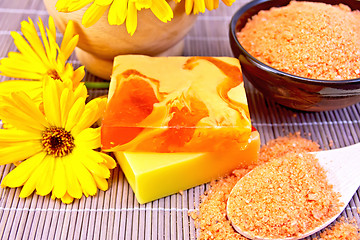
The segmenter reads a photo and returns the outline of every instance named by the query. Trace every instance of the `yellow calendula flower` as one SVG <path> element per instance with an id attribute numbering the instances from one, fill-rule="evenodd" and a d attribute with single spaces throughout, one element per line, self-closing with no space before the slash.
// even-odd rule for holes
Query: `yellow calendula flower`
<path id="1" fill-rule="evenodd" d="M 57 10 L 61 12 L 71 12 L 76 11 L 90 5 L 84 14 L 82 19 L 82 23 L 85 27 L 89 27 L 96 23 L 104 14 L 108 14 L 108 21 L 110 25 L 120 25 L 126 22 L 126 27 L 129 34 L 133 35 L 137 27 L 137 11 L 144 9 L 150 9 L 158 19 L 164 22 L 172 21 L 173 16 L 173 12 L 168 2 L 171 0 L 58 0 L 56 6 Z M 185 1 L 185 10 L 188 15 L 193 14 L 204 13 L 206 9 L 213 10 L 219 7 L 219 0 L 173 0 L 177 3 L 180 3 L 181 1 Z M 222 2 L 228 6 L 231 6 L 235 0 L 222 0 Z"/>
<path id="2" fill-rule="evenodd" d="M 43 110 L 38 107 L 25 92 L 14 92 L 9 96 L 2 96 L 0 100 L 4 103 L 0 107 L 4 120 L 14 127 L 9 129 L 0 129 L 0 165 L 21 162 L 17 167 L 4 177 L 1 184 L 2 187 L 22 187 L 19 197 L 27 197 L 34 191 L 39 195 L 44 196 L 51 193 L 53 199 L 58 198 L 65 203 L 71 203 L 74 198 L 80 199 L 83 194 L 87 196 L 96 194 L 98 189 L 107 190 L 108 186 L 107 180 L 110 176 L 110 170 L 116 166 L 114 159 L 104 153 L 93 150 L 100 148 L 100 128 L 89 128 L 100 118 L 104 111 L 106 103 L 106 98 L 96 98 L 86 104 L 87 90 L 83 83 L 75 89 L 68 88 L 72 84 L 71 80 L 55 81 L 47 77 L 43 82 Z"/>
<path id="3" fill-rule="evenodd" d="M 18 80 L 7 80 L 9 81 L 0 82 L 0 96 L 10 96 L 12 92 L 17 91 L 21 91 L 26 92 L 29 97 L 33 100 L 33 102 L 40 106 L 42 102 L 42 82 L 40 81 Z M 5 128 L 9 128 L 12 126 L 7 123 L 6 123 L 2 120 L 2 127 Z M 0 121 L 2 118 L 3 120 L 2 113 L 3 112 L 0 112 Z M 0 101 L 0 107 L 4 103 Z M 1 129 L 1 124 L 0 127 Z"/>
<path id="4" fill-rule="evenodd" d="M 58 0 L 56 6 L 57 10 L 63 12 L 70 12 L 78 10 L 90 4 L 91 4 L 84 14 L 82 19 L 82 23 L 86 28 L 95 24 L 107 11 L 108 15 L 108 21 L 110 25 L 120 25 L 126 22 L 126 27 L 129 34 L 132 35 L 135 33 L 137 26 L 137 11 L 144 9 L 150 9 L 157 18 L 163 22 L 171 21 L 173 17 L 173 11 L 166 0 Z"/>
<path id="5" fill-rule="evenodd" d="M 185 1 L 185 9 L 187 14 L 190 15 L 192 12 L 193 14 L 204 13 L 205 11 L 205 9 L 208 9 L 210 11 L 211 11 L 218 8 L 219 4 L 219 0 L 183 0 L 181 1 Z M 225 5 L 230 6 L 236 1 L 234 0 L 222 0 L 222 1 Z"/>
<path id="6" fill-rule="evenodd" d="M 42 91 L 42 82 L 40 81 L 19 80 L 18 80 L 6 80 L 8 81 L 0 82 L 0 95 L 9 95 L 14 91 L 23 91 L 27 93 L 30 97 L 32 99 L 36 99 L 37 101 L 41 101 Z"/>
<path id="7" fill-rule="evenodd" d="M 22 35 L 16 32 L 11 33 L 19 52 L 10 52 L 7 58 L 0 59 L 0 75 L 17 78 L 31 79 L 31 81 L 27 80 L 12 80 L 0 82 L 0 96 L 8 96 L 14 91 L 24 91 L 35 101 L 40 105 L 42 101 L 42 84 L 41 80 L 46 77 L 50 77 L 55 80 L 72 79 L 74 89 L 79 85 L 85 74 L 84 67 L 80 67 L 74 71 L 72 64 L 66 62 L 74 50 L 78 42 L 79 37 L 75 34 L 74 25 L 72 21 L 67 24 L 61 45 L 60 47 L 56 41 L 56 31 L 53 19 L 49 17 L 49 27 L 45 29 L 42 19 L 39 18 L 38 26 L 40 34 L 40 37 L 34 24 L 30 18 L 28 22 L 24 20 L 21 24 L 21 29 Z M 0 120 L 2 114 L 0 111 Z"/>
<path id="8" fill-rule="evenodd" d="M 52 17 L 49 17 L 48 27 L 45 27 L 41 18 L 39 18 L 38 25 L 40 37 L 34 23 L 29 17 L 28 21 L 21 21 L 21 29 L 22 35 L 14 31 L 10 33 L 19 52 L 10 52 L 7 58 L 0 59 L 0 74 L 5 76 L 24 79 L 41 80 L 46 76 L 49 76 L 54 79 L 59 80 L 67 78 L 72 79 L 75 85 L 78 85 L 85 75 L 84 67 L 80 67 L 74 71 L 72 64 L 66 62 L 74 50 L 78 42 L 79 36 L 75 34 L 74 25 L 72 21 L 67 24 L 62 41 L 61 46 L 58 45 L 56 41 L 56 30 L 54 21 Z M 13 82 L 14 87 L 21 85 L 21 83 Z"/>

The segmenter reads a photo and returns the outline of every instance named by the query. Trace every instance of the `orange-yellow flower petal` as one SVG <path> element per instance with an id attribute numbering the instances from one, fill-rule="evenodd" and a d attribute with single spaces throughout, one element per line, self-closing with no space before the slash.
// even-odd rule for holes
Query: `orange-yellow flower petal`
<path id="1" fill-rule="evenodd" d="M 137 10 L 134 2 L 129 1 L 128 3 L 128 7 L 126 23 L 126 27 L 128 32 L 131 36 L 135 33 L 137 26 Z"/>
<path id="2" fill-rule="evenodd" d="M 34 140 L 30 141 L 24 142 L 21 144 L 15 144 L 8 146 L 2 146 L 0 149 L 0 165 L 1 165 L 18 162 L 28 158 L 42 151 L 42 147 L 38 140 Z"/>
<path id="3" fill-rule="evenodd" d="M 94 3 L 88 8 L 84 14 L 82 19 L 82 23 L 85 27 L 89 27 L 95 24 L 102 16 L 108 8 L 110 6 L 101 6 Z"/>
<path id="4" fill-rule="evenodd" d="M 62 197 L 61 196 L 61 201 L 64 203 L 69 204 L 73 202 L 74 198 L 67 193 Z"/>
<path id="5" fill-rule="evenodd" d="M 1 183 L 2 188 L 3 187 L 9 187 L 13 188 L 22 186 L 28 180 L 30 176 L 33 172 L 35 168 L 37 168 L 40 163 L 45 158 L 46 154 L 45 152 L 41 152 L 41 153 L 33 155 L 33 156 L 22 162 L 13 170 L 5 176 Z"/>
<path id="6" fill-rule="evenodd" d="M 234 0 L 222 0 L 225 5 L 230 6 L 236 1 Z"/>
<path id="7" fill-rule="evenodd" d="M 67 192 L 71 197 L 79 199 L 82 197 L 82 190 L 79 182 L 76 175 L 75 169 L 73 168 L 72 159 L 68 156 L 67 156 L 63 158 L 63 162 L 65 169 L 65 173 L 67 184 Z M 82 156 L 77 156 L 80 157 Z"/>
<path id="8" fill-rule="evenodd" d="M 76 138 L 75 143 L 77 146 L 86 147 L 90 149 L 95 149 L 100 147 L 101 145 L 100 136 L 101 132 L 100 128 L 88 128 L 79 133 Z"/>
<path id="9" fill-rule="evenodd" d="M 208 10 L 211 11 L 218 8 L 219 4 L 219 0 L 205 0 L 205 5 Z"/>
<path id="10" fill-rule="evenodd" d="M 99 153 L 104 159 L 105 160 L 104 163 L 107 168 L 112 169 L 116 167 L 116 162 L 112 157 L 107 154 L 100 152 Z"/>
<path id="11" fill-rule="evenodd" d="M 159 0 L 157 1 L 153 1 L 151 6 L 150 8 L 151 10 L 157 18 L 164 22 L 166 22 L 171 21 L 171 20 L 173 17 L 173 12 L 167 1 L 163 0 Z"/>
<path id="12" fill-rule="evenodd" d="M 88 128 L 102 116 L 105 110 L 107 99 L 105 98 L 96 98 L 92 100 L 87 104 L 86 103 L 85 109 L 79 120 L 77 125 L 73 128 L 72 129 L 73 134 L 77 134 L 87 128 Z"/>
<path id="13" fill-rule="evenodd" d="M 76 126 L 76 125 L 80 119 L 82 114 L 83 114 L 85 107 L 85 99 L 81 97 L 76 100 L 69 112 L 65 127 L 66 130 L 71 131 L 74 126 Z"/>
<path id="14" fill-rule="evenodd" d="M 83 192 L 87 194 L 92 196 L 96 194 L 97 192 L 97 188 L 96 183 L 94 179 L 89 171 L 81 162 L 76 159 L 73 162 L 74 168 L 77 172 L 76 176 L 77 176 L 79 182 Z"/>
<path id="15" fill-rule="evenodd" d="M 42 159 L 35 169 L 31 174 L 28 179 L 24 184 L 22 189 L 19 195 L 19 197 L 23 198 L 27 197 L 31 194 L 32 194 L 35 189 L 38 182 L 38 181 L 44 173 L 43 170 L 44 170 L 43 166 L 44 166 L 43 164 L 46 159 L 46 157 L 43 159 Z"/>
<path id="16" fill-rule="evenodd" d="M 42 95 L 42 83 L 38 81 L 20 80 L 7 80 L 9 81 L 0 82 L 0 95 L 6 96 L 10 96 L 12 92 L 17 91 L 21 91 L 26 92 L 31 99 L 40 102 L 40 99 Z M 1 106 L 2 102 L 0 102 Z"/>
<path id="17" fill-rule="evenodd" d="M 20 129 L 27 130 L 31 129 L 36 130 L 42 130 L 49 126 L 49 125 L 44 116 L 36 104 L 32 101 L 28 95 L 23 92 L 15 92 L 11 94 L 11 98 L 8 96 L 0 96 L 3 105 L 0 105 L 0 110 L 2 119 L 14 126 Z"/>
<path id="18" fill-rule="evenodd" d="M 97 187 L 101 190 L 106 191 L 108 188 L 108 183 L 105 178 L 98 177 L 98 176 L 93 174 L 93 177 L 96 183 Z"/>
<path id="19" fill-rule="evenodd" d="M 120 25 L 124 23 L 127 15 L 127 1 L 119 0 L 114 0 L 109 9 L 108 17 L 108 21 L 110 25 Z"/>
<path id="20" fill-rule="evenodd" d="M 73 52 L 78 43 L 79 39 L 79 35 L 75 34 L 75 30 L 73 21 L 69 21 L 67 24 L 63 37 L 63 39 L 60 47 L 60 51 L 64 56 L 65 60 L 67 60 Z"/>
<path id="21" fill-rule="evenodd" d="M 92 150 L 83 150 L 79 152 L 83 153 L 81 155 L 84 157 L 80 158 L 80 160 L 85 167 L 94 175 L 96 175 L 103 178 L 109 178 L 110 176 L 110 170 L 103 165 L 98 163 L 102 163 L 104 160 L 98 153 Z"/>
<path id="22" fill-rule="evenodd" d="M 95 0 L 95 2 L 94 3 L 101 6 L 108 6 L 112 4 L 113 0 Z"/>
<path id="23" fill-rule="evenodd" d="M 46 81 L 46 83 L 44 83 L 44 89 L 43 93 L 44 109 L 45 114 L 48 118 L 48 121 L 50 125 L 58 127 L 61 127 L 61 115 L 59 114 L 60 110 L 60 103 L 58 100 L 60 97 L 56 87 L 52 86 L 48 86 L 50 85 L 54 85 L 57 83 L 54 81 Z"/>
<path id="24" fill-rule="evenodd" d="M 29 141 L 33 141 L 40 140 L 42 137 L 40 133 L 38 132 L 30 132 L 12 128 L 13 129 L 0 129 L 0 141 L 1 141 L 0 145 L 1 147 L 2 143 L 20 143 Z"/>
<path id="25" fill-rule="evenodd" d="M 57 198 L 61 198 L 66 194 L 67 188 L 67 183 L 65 169 L 62 158 L 56 158 L 55 161 L 55 169 L 53 178 L 53 182 L 54 184 L 52 194 Z"/>
<path id="26" fill-rule="evenodd" d="M 42 168 L 41 173 L 42 171 L 42 174 L 38 180 L 36 186 L 36 192 L 38 195 L 45 196 L 49 194 L 52 191 L 53 187 L 54 180 L 53 179 L 55 169 L 55 159 L 52 155 L 47 155 L 42 164 L 37 167 Z"/>
<path id="27" fill-rule="evenodd" d="M 187 15 L 190 15 L 191 14 L 193 9 L 194 1 L 197 1 L 195 0 L 185 0 L 185 11 Z"/>

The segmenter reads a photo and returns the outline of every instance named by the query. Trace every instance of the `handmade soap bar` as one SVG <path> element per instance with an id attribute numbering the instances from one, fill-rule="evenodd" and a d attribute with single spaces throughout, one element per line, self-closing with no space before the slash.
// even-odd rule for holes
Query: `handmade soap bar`
<path id="1" fill-rule="evenodd" d="M 257 159 L 260 145 L 260 138 L 258 132 L 254 130 L 249 139 L 249 143 L 245 149 L 241 150 L 237 149 L 233 149 L 229 151 L 219 152 L 197 153 L 146 153 L 124 152 L 115 152 L 115 155 L 128 181 L 132 188 L 139 203 L 141 204 L 155 200 L 210 181 L 231 172 L 235 168 L 246 166 L 252 164 Z"/>
<path id="2" fill-rule="evenodd" d="M 252 129 L 244 86 L 239 62 L 236 58 L 222 57 L 159 57 L 155 58 L 136 55 L 123 55 L 115 58 L 113 72 L 110 85 L 108 103 L 102 124 L 102 131 L 101 138 L 103 150 L 114 152 L 121 167 L 139 202 L 144 203 L 208 182 L 230 172 L 237 167 L 246 166 L 253 163 L 257 160 L 260 143 L 259 133 Z"/>
<path id="3" fill-rule="evenodd" d="M 102 149 L 107 151 L 154 152 L 170 153 L 175 152 L 210 152 L 223 151 L 230 148 L 239 149 L 245 149 L 252 130 L 240 66 L 238 59 L 226 57 L 159 57 L 155 58 L 136 55 L 123 55 L 115 58 L 109 93 L 109 100 L 102 124 Z"/>

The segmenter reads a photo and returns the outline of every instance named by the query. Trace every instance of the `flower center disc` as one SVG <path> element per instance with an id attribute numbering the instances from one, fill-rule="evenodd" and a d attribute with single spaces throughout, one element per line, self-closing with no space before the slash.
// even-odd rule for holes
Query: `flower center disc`
<path id="1" fill-rule="evenodd" d="M 52 127 L 51 127 L 46 129 L 43 133 L 42 138 L 42 142 L 44 149 L 48 154 L 53 155 L 56 157 L 62 157 L 67 155 L 72 152 L 73 148 L 75 147 L 74 140 L 74 139 L 70 132 L 66 131 L 64 128 Z"/>
<path id="2" fill-rule="evenodd" d="M 59 80 L 62 81 L 60 76 L 56 70 L 49 70 L 47 73 L 51 78 L 55 80 Z"/>

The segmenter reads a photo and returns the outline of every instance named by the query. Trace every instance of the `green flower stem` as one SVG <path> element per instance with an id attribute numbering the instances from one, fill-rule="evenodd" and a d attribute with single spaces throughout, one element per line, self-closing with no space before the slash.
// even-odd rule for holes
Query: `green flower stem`
<path id="1" fill-rule="evenodd" d="M 108 89 L 109 87 L 110 82 L 85 82 L 85 86 L 89 89 Z"/>

